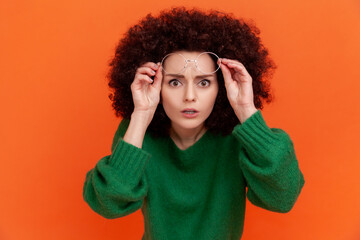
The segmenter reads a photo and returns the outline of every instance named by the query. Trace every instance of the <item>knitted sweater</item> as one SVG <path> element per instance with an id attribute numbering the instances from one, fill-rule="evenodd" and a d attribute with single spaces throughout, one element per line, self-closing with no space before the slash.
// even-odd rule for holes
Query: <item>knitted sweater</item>
<path id="1" fill-rule="evenodd" d="M 284 213 L 290 211 L 295 203 L 305 182 L 303 175 L 299 168 L 292 141 L 287 133 L 277 128 L 269 128 L 264 121 L 260 109 L 242 124 L 237 124 L 228 136 L 215 135 L 208 131 L 194 144 L 185 150 L 180 150 L 170 137 L 153 138 L 147 131 L 141 149 L 122 140 L 130 121 L 124 118 L 119 125 L 114 137 L 111 149 L 111 154 L 100 159 L 94 168 L 87 172 L 83 190 L 83 198 L 92 209 L 105 218 L 112 219 L 128 215 L 141 208 L 144 219 L 144 234 L 141 240 L 237 240 L 241 238 L 243 231 L 246 197 L 252 204 L 271 211 Z"/>

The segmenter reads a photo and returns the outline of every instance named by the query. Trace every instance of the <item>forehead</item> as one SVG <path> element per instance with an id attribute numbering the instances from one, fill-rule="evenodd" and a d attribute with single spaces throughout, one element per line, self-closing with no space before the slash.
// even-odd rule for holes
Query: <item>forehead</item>
<path id="1" fill-rule="evenodd" d="M 211 63 L 212 61 L 212 60 L 209 54 L 205 53 L 203 52 L 205 51 L 186 51 L 182 50 L 180 51 L 176 51 L 172 52 L 170 56 L 165 59 L 164 64 L 176 64 L 180 62 L 183 63 L 185 59 L 189 60 L 193 60 L 197 59 L 201 53 L 203 53 L 200 58 L 198 58 L 198 61 L 200 61 L 204 63 Z M 174 55 L 176 54 L 181 54 L 179 55 Z M 181 55 L 182 57 L 179 56 Z"/>
<path id="2" fill-rule="evenodd" d="M 165 76 L 184 74 L 189 71 L 194 72 L 194 74 L 203 74 L 210 73 L 206 76 L 211 76 L 215 75 L 213 71 L 217 69 L 212 58 L 208 52 L 202 51 L 191 51 L 181 50 L 179 51 L 175 51 L 168 54 L 163 58 L 162 62 L 163 70 L 163 74 L 166 73 Z"/>
<path id="3" fill-rule="evenodd" d="M 202 53 L 203 52 L 197 51 L 187 51 L 181 50 L 183 51 L 176 51 L 172 53 L 177 53 L 183 55 L 185 58 L 190 59 L 195 59 L 198 55 Z"/>

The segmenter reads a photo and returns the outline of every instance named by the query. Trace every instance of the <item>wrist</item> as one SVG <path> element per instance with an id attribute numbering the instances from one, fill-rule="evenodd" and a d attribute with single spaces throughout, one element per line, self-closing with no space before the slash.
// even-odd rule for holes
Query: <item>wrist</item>
<path id="1" fill-rule="evenodd" d="M 250 107 L 246 107 L 238 108 L 235 112 L 235 113 L 237 117 L 241 123 L 242 124 L 255 113 L 259 110 L 254 106 L 248 106 Z"/>
<path id="2" fill-rule="evenodd" d="M 152 119 L 155 112 L 156 111 L 146 110 L 147 111 L 141 110 L 137 110 L 135 109 L 133 113 L 131 115 L 131 119 L 139 124 L 143 125 L 147 127 L 150 123 Z"/>

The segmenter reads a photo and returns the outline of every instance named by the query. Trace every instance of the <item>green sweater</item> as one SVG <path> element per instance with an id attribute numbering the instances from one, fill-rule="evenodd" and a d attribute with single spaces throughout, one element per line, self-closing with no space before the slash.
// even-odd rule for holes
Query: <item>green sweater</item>
<path id="1" fill-rule="evenodd" d="M 226 136 L 215 135 L 207 131 L 196 143 L 185 150 L 179 149 L 170 137 L 154 138 L 147 131 L 141 149 L 122 140 L 130 121 L 124 118 L 119 125 L 114 137 L 110 155 L 106 156 L 99 160 L 94 168 L 87 172 L 83 190 L 83 198 L 92 209 L 105 218 L 112 219 L 128 215 L 141 208 L 144 219 L 144 240 L 237 240 L 241 238 L 243 231 L 246 196 L 252 204 L 271 211 L 284 213 L 290 211 L 295 203 L 305 182 L 299 167 L 292 141 L 287 133 L 277 128 L 269 128 L 264 121 L 260 109 L 242 124 L 235 126 L 232 133 Z"/>

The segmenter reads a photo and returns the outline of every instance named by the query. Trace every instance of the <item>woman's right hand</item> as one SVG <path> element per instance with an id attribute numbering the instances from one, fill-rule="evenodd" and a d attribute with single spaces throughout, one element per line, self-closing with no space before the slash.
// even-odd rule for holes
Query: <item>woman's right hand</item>
<path id="1" fill-rule="evenodd" d="M 139 67 L 136 72 L 133 82 L 131 85 L 131 89 L 134 103 L 134 112 L 139 112 L 151 114 L 153 115 L 155 112 L 158 104 L 160 100 L 160 96 L 161 84 L 163 76 L 162 75 L 162 71 L 160 63 L 147 62 Z M 149 77 L 154 75 L 154 81 Z"/>

